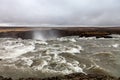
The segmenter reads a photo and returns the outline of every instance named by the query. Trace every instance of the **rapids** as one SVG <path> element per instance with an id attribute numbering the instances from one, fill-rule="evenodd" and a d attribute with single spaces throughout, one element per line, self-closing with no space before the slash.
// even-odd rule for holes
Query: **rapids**
<path id="1" fill-rule="evenodd" d="M 72 73 L 83 73 L 87 74 L 90 73 L 105 74 L 117 77 L 120 77 L 120 39 L 119 37 L 115 38 L 103 38 L 87 37 L 89 38 L 84 37 L 72 36 L 67 36 L 69 37 L 64 37 L 58 38 L 51 40 L 41 41 L 43 40 L 24 39 L 4 38 L 0 38 L 0 75 L 3 76 L 7 77 L 11 77 L 15 79 L 22 77 L 26 78 L 27 77 L 38 77 L 42 78 L 69 74 Z"/>

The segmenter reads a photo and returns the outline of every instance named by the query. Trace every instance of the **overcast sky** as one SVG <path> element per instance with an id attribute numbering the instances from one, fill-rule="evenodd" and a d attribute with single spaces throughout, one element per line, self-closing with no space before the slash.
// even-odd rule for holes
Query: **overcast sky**
<path id="1" fill-rule="evenodd" d="M 90 25 L 107 26 L 113 26 L 120 25 L 120 0 L 0 0 L 0 22 L 1 24 L 5 23 L 16 24 L 27 24 L 36 25 L 45 24 L 49 24 L 54 25 L 52 24 L 61 25 Z"/>

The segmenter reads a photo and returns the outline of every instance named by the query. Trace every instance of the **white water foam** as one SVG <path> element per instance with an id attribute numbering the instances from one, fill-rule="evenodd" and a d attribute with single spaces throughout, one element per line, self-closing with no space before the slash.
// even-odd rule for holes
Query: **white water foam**
<path id="1" fill-rule="evenodd" d="M 27 77 L 38 77 L 42 78 L 55 76 L 60 75 L 60 76 L 72 73 L 85 73 L 85 74 L 89 73 L 93 73 L 108 74 L 110 75 L 119 77 L 120 73 L 119 68 L 120 67 L 119 60 L 120 55 L 119 52 L 120 47 L 119 46 L 120 42 L 118 38 L 110 39 L 99 39 L 92 37 L 94 38 L 83 38 L 75 37 L 71 36 L 73 37 L 65 37 L 59 38 L 52 40 L 43 41 L 39 40 L 25 40 L 19 39 L 5 38 L 1 38 L 0 41 L 0 60 L 1 58 L 0 65 L 0 75 L 7 77 L 11 77 L 15 79 L 22 77 L 26 78 Z"/>

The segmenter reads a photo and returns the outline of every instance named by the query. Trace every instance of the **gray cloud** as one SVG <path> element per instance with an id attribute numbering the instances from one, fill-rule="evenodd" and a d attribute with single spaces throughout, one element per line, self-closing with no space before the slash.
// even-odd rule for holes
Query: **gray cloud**
<path id="1" fill-rule="evenodd" d="M 43 24 L 51 24 L 68 25 L 89 25 L 110 26 L 120 25 L 120 0 L 0 0 L 0 23 L 4 23 L 19 24 L 32 24 L 30 25 L 38 24 L 36 25 Z"/>

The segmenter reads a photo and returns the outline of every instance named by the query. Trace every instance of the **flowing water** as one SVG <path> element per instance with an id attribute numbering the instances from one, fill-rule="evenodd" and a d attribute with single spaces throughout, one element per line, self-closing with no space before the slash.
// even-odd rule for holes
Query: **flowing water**
<path id="1" fill-rule="evenodd" d="M 15 79 L 22 77 L 26 78 L 27 77 L 38 77 L 42 78 L 60 75 L 64 75 L 72 73 L 83 73 L 87 74 L 90 73 L 105 74 L 117 77 L 120 77 L 120 39 L 119 37 L 115 38 L 98 38 L 92 37 L 84 38 L 86 37 L 68 36 L 70 37 L 66 37 L 58 38 L 53 40 L 49 40 L 45 41 L 39 40 L 26 39 L 26 40 L 10 38 L 0 38 L 0 75 L 6 77 L 11 77 Z"/>

